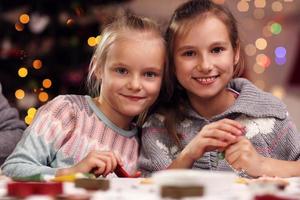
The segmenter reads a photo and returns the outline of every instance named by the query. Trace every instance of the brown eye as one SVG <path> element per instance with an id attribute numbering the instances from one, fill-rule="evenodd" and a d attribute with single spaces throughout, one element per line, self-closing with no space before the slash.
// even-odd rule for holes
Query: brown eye
<path id="1" fill-rule="evenodd" d="M 218 54 L 225 50 L 224 48 L 220 47 L 216 47 L 212 49 L 211 52 L 217 54 Z"/>
<path id="2" fill-rule="evenodd" d="M 127 74 L 128 72 L 128 70 L 124 68 L 120 67 L 118 68 L 116 68 L 115 71 L 120 74 Z"/>
<path id="3" fill-rule="evenodd" d="M 158 76 L 158 74 L 154 72 L 149 72 L 151 71 L 147 72 L 144 74 L 146 76 L 144 77 L 153 78 Z"/>
<path id="4" fill-rule="evenodd" d="M 194 56 L 197 54 L 195 52 L 190 50 L 191 51 L 187 51 L 183 52 L 183 56 L 188 56 L 189 57 Z"/>

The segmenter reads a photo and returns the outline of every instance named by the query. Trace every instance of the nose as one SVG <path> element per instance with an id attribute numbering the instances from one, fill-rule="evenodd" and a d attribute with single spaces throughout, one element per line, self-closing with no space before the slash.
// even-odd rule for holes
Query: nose
<path id="1" fill-rule="evenodd" d="M 128 85 L 127 83 L 129 89 L 134 90 L 140 90 L 141 88 L 141 82 L 140 77 L 136 76 L 132 76 L 134 77 L 129 78 L 128 83 Z"/>
<path id="2" fill-rule="evenodd" d="M 204 73 L 208 73 L 212 70 L 213 66 L 211 62 L 210 63 L 209 59 L 205 58 L 203 58 L 199 59 L 199 60 L 196 67 L 198 71 L 200 71 Z"/>

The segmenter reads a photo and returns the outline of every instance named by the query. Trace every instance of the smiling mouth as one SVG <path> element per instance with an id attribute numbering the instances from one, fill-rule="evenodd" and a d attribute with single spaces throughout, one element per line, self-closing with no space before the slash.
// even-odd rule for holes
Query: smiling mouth
<path id="1" fill-rule="evenodd" d="M 132 101 L 137 101 L 145 99 L 146 97 L 135 96 L 129 95 L 124 95 L 122 94 L 120 95 L 126 98 L 131 100 Z"/>
<path id="2" fill-rule="evenodd" d="M 218 74 L 217 76 L 203 77 L 193 77 L 193 79 L 194 79 L 198 82 L 203 85 L 208 85 L 214 83 L 215 81 L 219 76 Z"/>

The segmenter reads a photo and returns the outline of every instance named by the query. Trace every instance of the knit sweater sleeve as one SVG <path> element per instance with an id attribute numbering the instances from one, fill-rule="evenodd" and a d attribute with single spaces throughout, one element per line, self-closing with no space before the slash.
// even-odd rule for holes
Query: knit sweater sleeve
<path id="1" fill-rule="evenodd" d="M 10 154 L 13 150 L 18 142 L 21 138 L 23 132 L 26 127 L 26 125 L 19 118 L 19 117 L 18 113 L 16 109 L 11 107 L 8 102 L 7 100 L 2 93 L 2 89 L 0 84 L 0 166 Z"/>
<path id="2" fill-rule="evenodd" d="M 144 125 L 142 130 L 141 143 L 141 149 L 139 158 L 138 163 L 138 167 L 144 177 L 150 176 L 152 172 L 153 172 L 165 169 L 171 164 L 172 160 L 170 149 L 170 140 L 166 130 L 163 124 L 163 117 L 157 114 L 153 114 L 155 115 L 150 116 L 146 123 Z"/>
<path id="3" fill-rule="evenodd" d="M 68 139 L 74 128 L 74 123 L 71 122 L 76 119 L 74 111 L 70 102 L 65 100 L 64 96 L 59 96 L 39 109 L 32 124 L 26 129 L 21 140 L 18 144 L 15 149 L 2 166 L 2 173 L 10 177 L 21 177 L 39 174 L 45 174 L 54 175 L 57 169 L 51 167 L 51 163 L 56 157 L 56 153 L 67 139 Z"/>
<path id="4" fill-rule="evenodd" d="M 276 141 L 274 141 L 273 145 L 274 147 L 273 152 L 273 156 L 279 159 L 284 160 L 300 160 L 300 134 L 297 130 L 296 126 L 295 125 L 287 113 L 287 117 L 279 122 L 280 128 L 276 133 L 275 133 L 277 137 Z"/>

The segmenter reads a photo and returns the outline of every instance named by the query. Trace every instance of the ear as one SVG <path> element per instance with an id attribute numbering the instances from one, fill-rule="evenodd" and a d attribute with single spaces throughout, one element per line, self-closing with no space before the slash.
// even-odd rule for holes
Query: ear
<path id="1" fill-rule="evenodd" d="M 234 60 L 234 65 L 237 65 L 238 61 L 239 63 L 240 55 L 240 44 L 238 43 L 235 51 Z"/>

